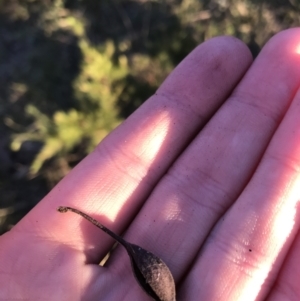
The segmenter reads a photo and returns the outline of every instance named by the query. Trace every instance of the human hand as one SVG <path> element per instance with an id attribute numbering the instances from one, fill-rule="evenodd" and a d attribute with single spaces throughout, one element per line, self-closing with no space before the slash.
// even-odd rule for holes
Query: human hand
<path id="1" fill-rule="evenodd" d="M 272 38 L 249 69 L 252 57 L 243 43 L 231 37 L 218 37 L 205 42 L 192 52 L 172 73 L 153 96 L 107 137 L 20 222 L 9 232 L 0 238 L 0 300 L 44 300 L 123 301 L 150 300 L 134 280 L 127 255 L 119 246 L 111 255 L 104 268 L 97 264 L 113 246 L 113 241 L 104 233 L 78 216 L 60 214 L 55 210 L 59 205 L 75 207 L 87 213 L 117 233 L 123 233 L 126 240 L 141 246 L 162 258 L 170 268 L 177 284 L 177 300 L 191 301 L 202 300 L 244 300 L 300 300 L 300 269 L 298 258 L 300 254 L 299 213 L 300 177 L 300 94 L 296 92 L 300 84 L 300 29 L 290 29 Z"/>

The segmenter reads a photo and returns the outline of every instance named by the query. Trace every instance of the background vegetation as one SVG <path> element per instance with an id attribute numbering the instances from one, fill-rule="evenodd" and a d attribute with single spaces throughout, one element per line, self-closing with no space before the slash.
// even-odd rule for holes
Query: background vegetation
<path id="1" fill-rule="evenodd" d="M 0 234 L 8 230 L 25 214 L 110 131 L 150 96 L 169 73 L 196 45 L 213 36 L 226 34 L 235 36 L 247 42 L 255 58 L 265 42 L 278 31 L 299 25 L 300 0 L 107 0 L 0 0 Z"/>

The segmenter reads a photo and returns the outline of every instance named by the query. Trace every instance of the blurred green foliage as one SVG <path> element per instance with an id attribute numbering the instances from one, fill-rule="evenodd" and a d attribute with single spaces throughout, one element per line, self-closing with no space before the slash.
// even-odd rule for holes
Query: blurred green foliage
<path id="1" fill-rule="evenodd" d="M 75 165 L 95 147 L 97 143 L 153 93 L 168 74 L 196 45 L 213 36 L 226 34 L 235 36 L 246 42 L 255 57 L 265 42 L 278 31 L 299 25 L 299 14 L 300 4 L 297 0 L 113 0 L 0 0 L 0 233 L 5 231 L 16 222 L 31 208 Z"/>
<path id="2" fill-rule="evenodd" d="M 123 87 L 119 84 L 118 88 L 112 86 L 114 82 L 123 78 L 128 74 L 128 68 L 126 56 L 119 57 L 117 65 L 112 63 L 111 57 L 114 52 L 114 45 L 108 42 L 102 47 L 91 46 L 86 39 L 82 38 L 79 43 L 83 58 L 81 64 L 81 69 L 76 79 L 72 82 L 73 94 L 77 102 L 76 108 L 72 108 L 66 111 L 60 110 L 55 111 L 51 116 L 41 112 L 37 107 L 29 103 L 25 109 L 25 113 L 33 118 L 30 128 L 26 131 L 12 136 L 12 140 L 11 147 L 13 151 L 18 151 L 24 141 L 33 140 L 41 141 L 43 145 L 41 149 L 34 159 L 30 167 L 31 174 L 36 175 L 40 170 L 46 160 L 59 156 L 63 158 L 84 140 L 89 142 L 86 145 L 86 152 L 91 151 L 102 138 L 117 125 L 119 121 L 116 108 L 114 105 L 122 92 Z"/>

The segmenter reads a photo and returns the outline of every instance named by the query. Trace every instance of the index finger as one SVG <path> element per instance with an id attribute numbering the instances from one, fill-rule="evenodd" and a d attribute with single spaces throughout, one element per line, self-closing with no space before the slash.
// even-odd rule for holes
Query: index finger
<path id="1" fill-rule="evenodd" d="M 35 236 L 45 237 L 55 241 L 71 244 L 73 248 L 84 251 L 88 257 L 89 262 L 95 261 L 106 252 L 113 242 L 102 233 L 87 224 L 88 230 L 80 234 L 77 217 L 63 219 L 54 209 L 60 205 L 75 207 L 89 214 L 101 216 L 101 221 L 108 227 L 117 233 L 123 231 L 132 219 L 156 184 L 171 164 L 210 117 L 226 99 L 246 71 L 251 62 L 250 52 L 243 43 L 232 37 L 218 37 L 210 40 L 197 47 L 173 72 L 153 96 L 112 133 L 66 177 L 14 228 L 24 233 L 29 232 Z M 73 239 L 75 231 L 79 231 L 77 238 Z"/>

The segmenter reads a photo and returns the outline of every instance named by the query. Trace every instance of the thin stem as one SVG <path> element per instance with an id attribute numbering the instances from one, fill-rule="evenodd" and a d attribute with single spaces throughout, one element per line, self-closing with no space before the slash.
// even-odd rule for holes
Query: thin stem
<path id="1" fill-rule="evenodd" d="M 63 206 L 59 206 L 57 209 L 57 211 L 61 213 L 65 213 L 68 211 L 74 212 L 75 213 L 83 217 L 90 222 L 112 237 L 113 238 L 119 243 L 123 245 L 123 246 L 127 248 L 128 243 L 122 238 L 103 225 L 101 223 L 94 219 L 90 216 L 77 209 L 71 207 Z"/>

